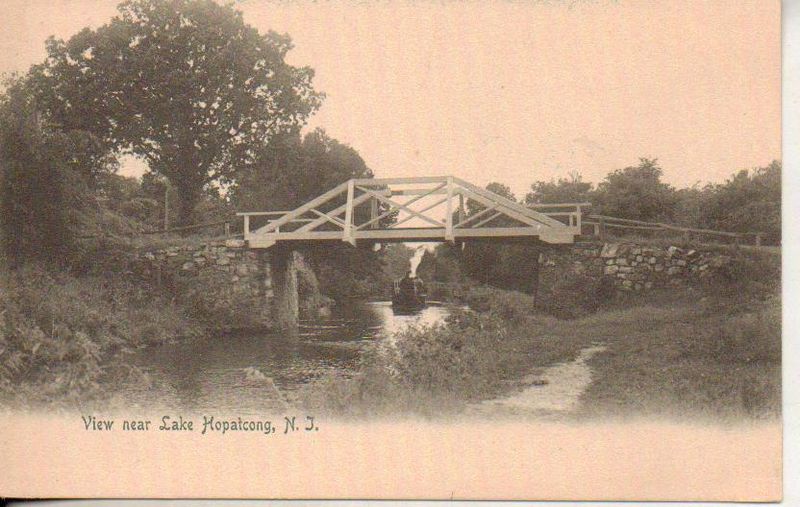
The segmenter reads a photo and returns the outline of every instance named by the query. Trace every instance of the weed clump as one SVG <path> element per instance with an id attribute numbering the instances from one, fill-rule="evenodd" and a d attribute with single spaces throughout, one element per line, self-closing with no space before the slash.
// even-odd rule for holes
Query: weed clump
<path id="1" fill-rule="evenodd" d="M 110 394 L 102 385 L 141 379 L 142 373 L 118 358 L 137 348 L 198 335 L 202 330 L 170 301 L 123 281 L 92 277 L 76 278 L 66 274 L 54 274 L 36 267 L 27 268 L 6 274 L 0 284 L 0 404 L 34 406 L 42 405 L 72 407 L 102 399 Z"/>

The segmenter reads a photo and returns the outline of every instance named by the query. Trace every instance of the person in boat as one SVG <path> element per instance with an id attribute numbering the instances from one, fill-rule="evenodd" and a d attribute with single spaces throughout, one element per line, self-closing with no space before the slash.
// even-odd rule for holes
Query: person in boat
<path id="1" fill-rule="evenodd" d="M 416 286 L 415 281 L 412 277 L 412 272 L 408 271 L 404 277 L 400 281 L 399 287 L 402 294 L 414 294 Z"/>
<path id="2" fill-rule="evenodd" d="M 422 279 L 418 277 L 414 277 L 416 278 L 413 278 L 414 290 L 415 294 L 419 295 L 425 293 L 424 283 Z"/>

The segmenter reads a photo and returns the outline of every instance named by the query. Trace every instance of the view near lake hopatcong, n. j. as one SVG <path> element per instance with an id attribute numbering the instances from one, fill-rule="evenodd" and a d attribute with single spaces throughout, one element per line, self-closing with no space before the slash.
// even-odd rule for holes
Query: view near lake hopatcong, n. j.
<path id="1" fill-rule="evenodd" d="M 388 5 L 348 6 L 349 20 L 369 30 L 348 30 L 333 13 L 343 5 L 321 4 L 296 17 L 291 3 L 247 2 L 231 5 L 205 0 L 131 0 L 118 5 L 88 1 L 80 16 L 64 16 L 64 6 L 36 13 L 43 22 L 4 45 L 19 48 L 0 59 L 0 240 L 0 406 L 9 411 L 202 414 L 245 417 L 301 413 L 348 419 L 407 417 L 577 421 L 640 417 L 721 424 L 779 420 L 781 413 L 781 208 L 779 25 L 755 32 L 738 26 L 765 11 L 746 3 L 708 2 L 702 28 L 667 1 L 640 12 L 640 2 L 517 3 L 416 5 L 417 24 L 379 15 Z M 652 17 L 662 20 L 666 33 L 653 33 Z"/>

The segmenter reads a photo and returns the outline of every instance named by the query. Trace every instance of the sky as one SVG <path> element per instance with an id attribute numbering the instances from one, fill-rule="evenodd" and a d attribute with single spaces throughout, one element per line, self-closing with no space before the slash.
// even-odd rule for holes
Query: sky
<path id="1" fill-rule="evenodd" d="M 722 181 L 739 169 L 763 166 L 780 157 L 780 2 L 775 0 L 566 1 L 424 1 L 334 2 L 238 0 L 246 22 L 265 32 L 270 29 L 291 35 L 295 45 L 287 61 L 316 69 L 314 86 L 327 97 L 307 128 L 322 127 L 333 137 L 356 148 L 378 177 L 452 174 L 482 186 L 493 180 L 508 184 L 520 198 L 534 181 L 564 177 L 576 170 L 586 181 L 599 182 L 611 170 L 637 164 L 639 157 L 658 158 L 666 181 L 678 187 Z M 0 72 L 23 71 L 44 57 L 44 40 L 49 34 L 65 39 L 85 26 L 99 27 L 115 14 L 115 0 L 3 0 L 4 31 L 0 32 Z M 141 175 L 143 165 L 126 161 L 123 173 Z"/>

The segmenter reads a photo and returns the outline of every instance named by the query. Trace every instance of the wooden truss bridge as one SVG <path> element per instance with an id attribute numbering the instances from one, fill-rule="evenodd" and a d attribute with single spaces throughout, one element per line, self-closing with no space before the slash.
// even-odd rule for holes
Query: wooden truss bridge
<path id="1" fill-rule="evenodd" d="M 290 244 L 342 241 L 355 245 L 359 243 L 414 242 L 480 240 L 507 240 L 513 238 L 529 238 L 552 244 L 572 243 L 581 230 L 581 204 L 559 204 L 540 206 L 538 211 L 452 176 L 375 179 L 350 179 L 292 211 L 266 211 L 237 213 L 244 218 L 244 238 L 250 248 L 265 249 L 277 244 Z M 467 215 L 467 208 L 473 212 Z"/>

